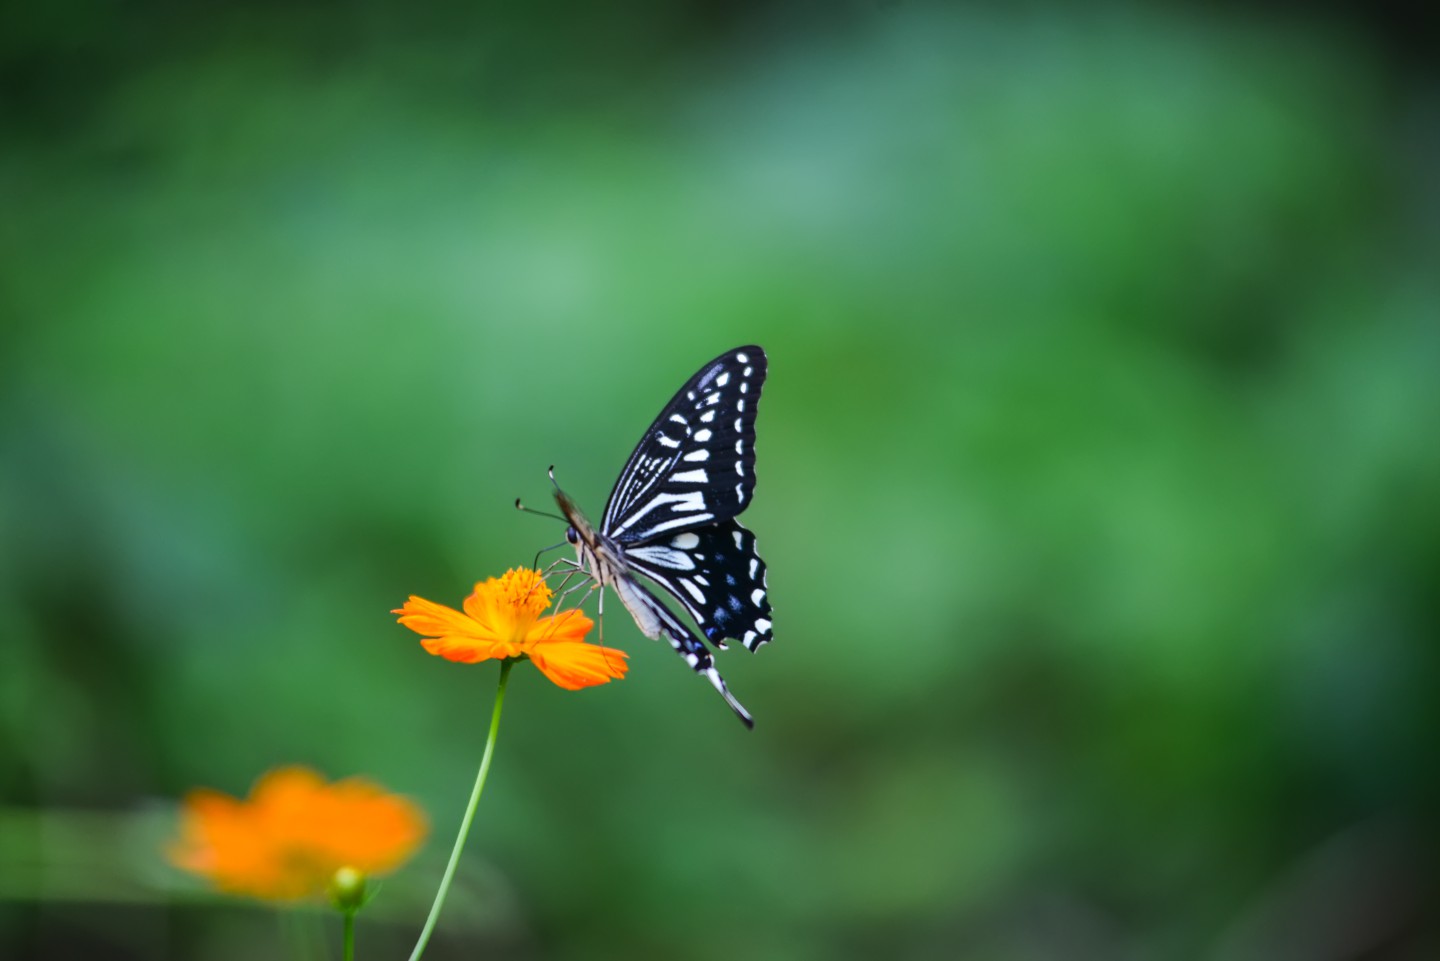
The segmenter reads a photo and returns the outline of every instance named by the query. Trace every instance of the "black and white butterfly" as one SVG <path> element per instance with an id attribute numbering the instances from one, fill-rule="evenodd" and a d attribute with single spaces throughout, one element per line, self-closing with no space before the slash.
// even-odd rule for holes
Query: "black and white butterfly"
<path id="1" fill-rule="evenodd" d="M 767 370 L 767 355 L 756 345 L 730 349 L 698 370 L 666 405 L 642 437 L 616 481 L 597 529 L 557 485 L 555 497 L 569 524 L 565 537 L 578 549 L 574 569 L 593 580 L 596 588 L 612 587 L 644 635 L 653 638 L 665 637 L 693 670 L 710 681 L 748 728 L 754 726 L 751 716 L 729 692 L 704 642 L 634 576 L 640 573 L 674 597 L 694 619 L 711 645 L 723 651 L 726 637 L 738 640 L 751 652 L 772 639 L 771 607 L 767 595 L 765 563 L 758 556 L 754 535 L 735 519 L 749 505 L 755 486 L 755 416 Z"/>

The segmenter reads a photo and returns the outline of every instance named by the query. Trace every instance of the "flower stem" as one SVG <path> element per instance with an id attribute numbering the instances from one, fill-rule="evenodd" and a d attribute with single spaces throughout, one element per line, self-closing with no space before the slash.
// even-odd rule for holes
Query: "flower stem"
<path id="1" fill-rule="evenodd" d="M 476 780 L 449 861 L 425 924 L 410 957 L 410 961 L 419 961 L 431 936 L 454 876 L 489 771 L 497 736 L 509 673 L 514 663 L 514 659 L 504 659 L 501 663 L 498 687 L 492 715 L 491 725 Z"/>
<path id="2" fill-rule="evenodd" d="M 344 917 L 343 934 L 343 961 L 354 961 L 355 910 L 347 910 L 343 912 Z"/>

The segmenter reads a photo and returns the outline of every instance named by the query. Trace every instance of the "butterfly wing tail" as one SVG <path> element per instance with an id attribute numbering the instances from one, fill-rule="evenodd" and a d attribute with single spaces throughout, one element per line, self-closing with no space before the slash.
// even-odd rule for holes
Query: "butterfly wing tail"
<path id="1" fill-rule="evenodd" d="M 753 718 L 744 707 L 729 691 L 723 679 L 713 665 L 698 672 L 707 677 L 742 723 L 749 729 L 753 730 L 754 726 Z"/>
<path id="2" fill-rule="evenodd" d="M 628 573 L 615 579 L 614 586 L 621 600 L 643 633 L 652 638 L 664 636 L 694 671 L 707 678 L 746 727 L 753 730 L 754 724 L 752 716 L 729 691 L 722 677 L 716 669 L 709 649 L 693 632 Z"/>

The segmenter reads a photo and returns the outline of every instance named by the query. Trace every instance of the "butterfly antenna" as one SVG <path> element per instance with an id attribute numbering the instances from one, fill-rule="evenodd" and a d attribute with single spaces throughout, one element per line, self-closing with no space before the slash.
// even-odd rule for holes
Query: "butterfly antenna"
<path id="1" fill-rule="evenodd" d="M 561 490 L 555 478 L 554 469 L 555 471 L 554 464 L 549 466 L 547 473 L 555 491 L 560 492 Z"/>
<path id="2" fill-rule="evenodd" d="M 534 514 L 563 522 L 568 523 L 567 519 L 559 515 L 527 507 L 523 504 L 521 499 L 517 497 L 515 503 L 516 509 L 522 512 Z M 549 550 L 554 548 L 547 548 L 544 550 Z M 564 546 L 562 544 L 554 546 Z"/>

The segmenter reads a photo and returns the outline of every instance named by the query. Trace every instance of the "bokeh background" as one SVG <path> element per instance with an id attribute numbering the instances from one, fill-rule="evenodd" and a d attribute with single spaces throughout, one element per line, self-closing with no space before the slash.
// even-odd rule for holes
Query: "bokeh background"
<path id="1" fill-rule="evenodd" d="M 433 958 L 1407 959 L 1440 957 L 1435 911 L 1440 584 L 1440 95 L 1432 52 L 1383 6 L 764 4 L 91 4 L 9 7 L 0 20 L 0 957 L 245 958 L 283 956 L 285 931 L 266 907 L 212 898 L 160 857 L 180 795 L 199 784 L 242 795 L 265 769 L 294 762 L 373 778 L 427 807 L 434 835 L 361 920 L 361 956 L 404 956 L 438 877 L 480 756 L 497 671 L 431 659 L 388 612 L 412 592 L 456 604 L 472 585 L 560 539 L 561 525 L 513 511 L 515 496 L 545 505 L 547 465 L 592 514 L 658 406 L 705 360 L 737 343 L 763 343 L 772 364 L 759 419 L 759 490 L 747 517 L 769 564 L 777 641 L 755 656 L 732 649 L 719 665 L 759 723 L 749 734 L 668 649 L 611 615 L 606 639 L 633 652 L 627 681 L 574 695 L 517 670 L 493 774 Z"/>

